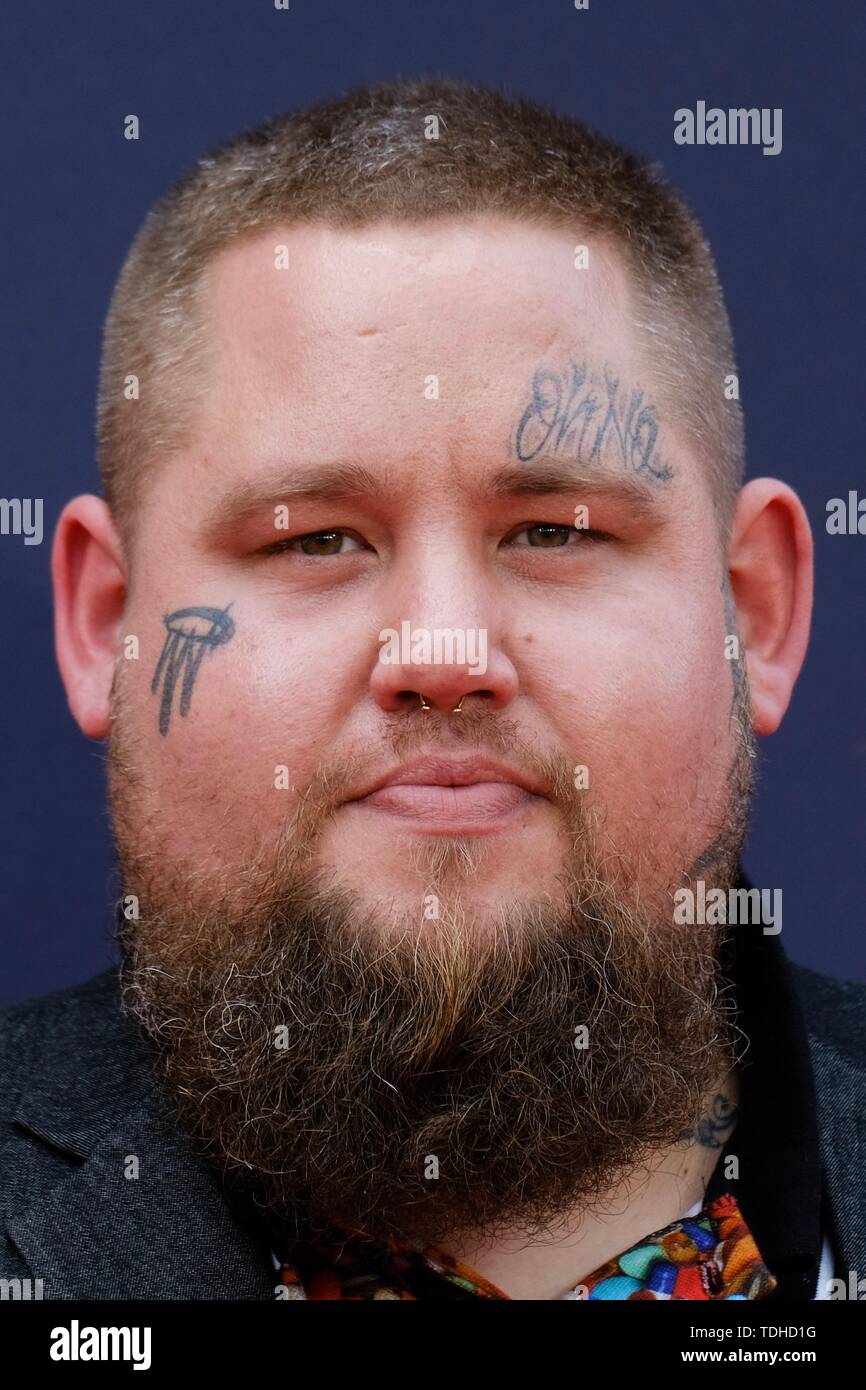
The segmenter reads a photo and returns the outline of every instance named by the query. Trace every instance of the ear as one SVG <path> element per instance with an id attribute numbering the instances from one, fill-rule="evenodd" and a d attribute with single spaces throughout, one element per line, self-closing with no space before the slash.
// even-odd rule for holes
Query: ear
<path id="1" fill-rule="evenodd" d="M 741 490 L 733 525 L 728 568 L 746 660 L 752 701 L 753 725 L 756 734 L 775 733 L 786 711 L 806 653 L 811 619 L 813 579 L 813 548 L 811 530 L 804 507 L 792 489 L 776 479 L 763 478 L 752 481 Z"/>
<path id="2" fill-rule="evenodd" d="M 126 597 L 126 580 L 122 546 L 105 501 L 94 495 L 79 495 L 66 504 L 58 520 L 52 546 L 51 566 L 55 608 L 55 650 L 70 709 L 82 732 L 90 738 L 105 739 L 109 728 L 109 700 Z"/>

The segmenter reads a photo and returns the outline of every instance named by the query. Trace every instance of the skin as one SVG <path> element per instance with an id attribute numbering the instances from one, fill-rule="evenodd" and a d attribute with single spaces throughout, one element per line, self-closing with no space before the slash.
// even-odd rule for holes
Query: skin
<path id="1" fill-rule="evenodd" d="M 344 757 L 358 773 L 347 797 L 398 763 L 387 733 L 398 721 L 432 719 L 430 739 L 410 751 L 469 753 L 448 722 L 457 701 L 514 731 L 516 768 L 531 771 L 544 756 L 587 767 L 611 849 L 640 868 L 642 894 L 661 900 L 710 843 L 732 750 L 731 679 L 722 577 L 729 576 L 758 735 L 773 733 L 783 717 L 806 650 L 811 608 L 811 537 L 803 506 L 785 483 L 762 477 L 741 490 L 729 556 L 724 557 L 702 467 L 657 391 L 630 327 L 628 278 L 614 248 L 590 238 L 590 272 L 573 268 L 573 237 L 491 217 L 413 226 L 383 224 L 345 232 L 322 226 L 278 228 L 223 251 L 209 269 L 207 299 L 212 362 L 190 445 L 149 477 L 136 518 L 134 565 L 102 500 L 76 496 L 59 517 L 53 548 L 57 654 L 72 713 L 88 738 L 108 737 L 111 682 L 119 661 L 129 724 L 145 775 L 139 797 L 167 862 L 237 872 L 257 837 L 274 837 L 316 770 Z M 671 1150 L 578 1238 L 453 1249 L 514 1297 L 548 1298 L 646 1232 L 675 1219 L 702 1194 L 719 1152 L 697 1142 Z M 316 856 L 372 910 L 386 898 L 407 921 L 420 918 L 425 847 L 467 831 L 356 803 L 341 805 L 321 834 Z M 481 929 L 487 910 L 527 893 L 527 870 L 554 895 L 565 846 L 557 804 L 542 792 L 513 813 L 474 824 L 483 852 L 461 890 Z M 651 405 L 657 435 L 652 468 L 639 468 L 612 428 L 594 452 L 591 433 L 550 432 L 543 449 L 525 458 L 547 430 L 553 398 L 532 393 L 540 368 L 567 393 L 577 364 L 594 374 L 605 403 L 604 371 L 618 378 L 619 423 L 632 390 Z M 234 633 L 203 653 L 183 716 L 178 684 L 164 733 L 153 681 L 167 635 L 166 617 L 193 606 L 229 613 Z M 378 659 L 381 629 L 415 627 L 487 630 L 487 671 L 472 676 L 465 665 L 386 665 Z M 284 489 L 306 465 L 355 459 L 386 486 L 381 496 L 289 500 Z M 554 495 L 543 495 L 530 484 L 546 453 L 562 465 L 580 453 L 581 483 Z M 339 554 L 265 553 L 277 541 L 339 528 L 349 535 Z M 569 527 L 580 503 L 603 541 L 572 534 L 566 545 L 531 545 L 527 526 Z M 244 517 L 215 524 L 227 495 L 244 484 L 267 499 Z M 489 477 L 506 463 L 526 470 L 523 496 L 493 497 Z M 122 639 L 138 635 L 141 660 L 121 661 Z M 289 530 L 274 530 L 274 505 L 289 501 Z M 290 270 L 275 271 L 273 247 L 288 246 Z M 286 764 L 293 789 L 274 789 L 277 764 Z M 423 395 L 430 373 L 439 376 L 438 400 Z M 419 690 L 435 712 L 420 714 Z"/>

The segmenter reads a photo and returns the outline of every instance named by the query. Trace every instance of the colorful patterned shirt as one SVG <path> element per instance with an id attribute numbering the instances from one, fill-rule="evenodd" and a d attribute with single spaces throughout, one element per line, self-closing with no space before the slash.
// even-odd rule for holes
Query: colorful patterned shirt
<path id="1" fill-rule="evenodd" d="M 728 1191 L 662 1229 L 652 1233 L 584 1277 L 576 1286 L 558 1297 L 567 1300 L 752 1300 L 768 1297 L 777 1282 L 764 1264 L 734 1196 Z M 468 1266 L 434 1246 L 394 1239 L 377 1244 L 350 1233 L 341 1238 L 294 1243 L 280 1263 L 280 1278 L 289 1299 L 373 1300 L 404 1299 L 509 1299 L 509 1295 Z"/>

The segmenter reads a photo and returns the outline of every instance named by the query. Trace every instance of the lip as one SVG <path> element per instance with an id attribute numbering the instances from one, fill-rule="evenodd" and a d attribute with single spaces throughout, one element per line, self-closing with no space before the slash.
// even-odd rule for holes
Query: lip
<path id="1" fill-rule="evenodd" d="M 457 759 L 439 755 L 424 758 L 403 765 L 382 776 L 347 803 L 410 821 L 413 828 L 452 833 L 482 833 L 508 823 L 544 798 L 545 792 L 537 780 L 500 762 L 479 756 Z"/>

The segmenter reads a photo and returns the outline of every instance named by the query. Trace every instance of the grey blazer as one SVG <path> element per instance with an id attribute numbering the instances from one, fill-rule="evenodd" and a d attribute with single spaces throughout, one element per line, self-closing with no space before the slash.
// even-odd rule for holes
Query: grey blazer
<path id="1" fill-rule="evenodd" d="M 0 1280 L 41 1281 L 44 1299 L 272 1299 L 277 1280 L 261 1229 L 225 1196 L 214 1170 L 198 1157 L 154 1079 L 149 1049 L 119 1010 L 117 972 L 112 970 L 86 983 L 0 1012 L 0 1206 L 6 1238 L 0 1250 Z M 836 1254 L 846 1268 L 866 1274 L 866 986 L 841 982 L 792 965 L 807 1028 L 816 1092 L 824 1184 Z M 138 1177 L 127 1177 L 129 1155 L 138 1158 Z"/>

